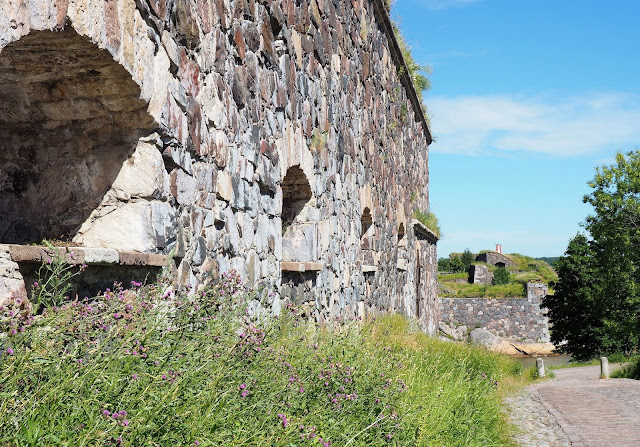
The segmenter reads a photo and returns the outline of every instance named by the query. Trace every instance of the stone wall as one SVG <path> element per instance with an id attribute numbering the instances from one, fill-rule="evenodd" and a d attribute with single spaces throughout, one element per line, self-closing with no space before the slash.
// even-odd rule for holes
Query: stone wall
<path id="1" fill-rule="evenodd" d="M 451 325 L 463 325 L 469 328 L 482 327 L 494 334 L 502 337 L 539 342 L 549 342 L 549 335 L 548 318 L 540 306 L 541 300 L 547 293 L 547 285 L 542 283 L 528 283 L 527 288 L 527 298 L 519 298 L 492 299 L 484 298 L 442 298 L 440 304 L 440 314 L 442 322 Z"/>
<path id="2" fill-rule="evenodd" d="M 490 251 L 480 254 L 474 258 L 479 262 L 484 262 L 496 266 L 511 267 L 516 265 L 509 257 L 497 252 Z"/>
<path id="3" fill-rule="evenodd" d="M 309 315 L 321 322 L 333 317 L 354 317 L 395 310 L 419 319 L 423 328 L 433 334 L 438 320 L 435 235 L 412 218 L 415 209 L 428 210 L 428 146 L 431 136 L 393 34 L 382 0 L 302 0 L 264 1 L 244 0 L 178 1 L 0 0 L 0 210 L 0 243 L 32 243 L 44 238 L 71 239 L 82 246 L 173 255 L 179 285 L 197 287 L 217 279 L 221 271 L 236 269 L 250 285 L 265 288 L 263 305 L 279 310 L 282 300 L 293 300 L 308 308 Z"/>

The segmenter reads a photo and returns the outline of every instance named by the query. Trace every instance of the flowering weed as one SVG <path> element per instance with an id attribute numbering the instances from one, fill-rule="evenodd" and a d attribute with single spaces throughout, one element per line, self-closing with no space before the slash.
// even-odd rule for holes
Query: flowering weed
<path id="1" fill-rule="evenodd" d="M 494 356 L 465 348 L 453 348 L 409 331 L 400 317 L 388 317 L 366 326 L 346 325 L 337 330 L 314 330 L 299 324 L 300 318 L 294 306 L 288 306 L 280 317 L 255 319 L 247 311 L 249 303 L 256 298 L 234 273 L 227 273 L 216 286 L 199 293 L 181 293 L 162 283 L 125 290 L 117 285 L 96 298 L 50 306 L 39 316 L 25 315 L 25 309 L 5 309 L 2 329 L 7 335 L 0 348 L 0 445 L 237 446 L 245 445 L 276 446 L 500 445 L 503 430 L 496 398 L 496 384 L 507 370 Z"/>

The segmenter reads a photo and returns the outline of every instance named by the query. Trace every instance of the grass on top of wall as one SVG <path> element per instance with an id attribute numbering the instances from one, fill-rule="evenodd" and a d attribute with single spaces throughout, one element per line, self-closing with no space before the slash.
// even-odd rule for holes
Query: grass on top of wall
<path id="1" fill-rule="evenodd" d="M 500 413 L 501 396 L 510 384 L 523 380 L 518 364 L 501 356 L 468 346 L 438 341 L 414 330 L 406 319 L 395 314 L 361 326 L 346 321 L 332 329 L 318 329 L 302 320 L 293 306 L 284 307 L 280 317 L 253 317 L 248 311 L 258 297 L 243 287 L 236 274 L 228 274 L 217 285 L 201 293 L 181 294 L 162 284 L 126 291 L 119 287 L 96 298 L 49 308 L 34 319 L 25 317 L 24 303 L 14 303 L 0 310 L 0 331 L 8 334 L 1 340 L 0 375 L 0 446 L 96 445 L 115 446 L 348 446 L 508 446 L 509 427 Z"/>
<path id="2" fill-rule="evenodd" d="M 549 284 L 549 293 L 554 294 L 553 288 L 558 278 L 557 274 L 549 264 L 544 261 L 517 254 L 505 255 L 517 265 L 508 267 L 510 275 L 510 284 L 492 286 L 494 285 L 471 284 L 467 283 L 468 273 L 439 273 L 438 278 L 440 283 L 441 297 L 446 298 L 485 297 L 490 298 L 526 297 L 526 284 L 531 281 L 541 281 Z M 490 272 L 495 272 L 497 267 L 487 263 L 475 262 L 473 264 L 485 265 Z M 452 255 L 462 255 L 453 253 Z"/>
<path id="3" fill-rule="evenodd" d="M 546 262 L 542 260 L 538 260 L 533 258 L 515 253 L 516 254 L 509 254 L 508 257 L 513 260 L 516 264 L 515 268 L 511 266 L 510 271 L 514 272 L 522 272 L 529 275 L 528 278 L 533 279 L 540 280 L 548 284 L 550 283 L 554 283 L 558 280 L 558 276 L 554 269 Z M 523 277 L 522 281 L 526 280 Z"/>
<path id="4" fill-rule="evenodd" d="M 522 297 L 526 296 L 526 290 L 521 282 L 512 282 L 508 284 L 498 285 L 469 284 L 465 279 L 469 276 L 465 273 L 459 274 L 440 274 L 439 277 L 441 296 L 443 298 L 493 298 Z"/>

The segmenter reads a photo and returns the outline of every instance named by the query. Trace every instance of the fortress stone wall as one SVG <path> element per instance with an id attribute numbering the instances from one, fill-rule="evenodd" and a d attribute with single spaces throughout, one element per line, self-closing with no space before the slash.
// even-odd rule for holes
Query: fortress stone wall
<path id="1" fill-rule="evenodd" d="M 284 299 L 298 303 L 319 323 L 333 317 L 355 317 L 396 310 L 419 320 L 423 329 L 433 334 L 438 321 L 435 234 L 412 218 L 414 211 L 429 208 L 428 163 L 429 130 L 403 62 L 382 0 L 191 0 L 0 0 L 0 244 L 31 244 L 46 238 L 70 239 L 87 248 L 104 249 L 114 263 L 134 253 L 169 254 L 179 286 L 196 288 L 217 279 L 222 271 L 236 269 L 250 285 L 264 289 L 263 304 L 277 312 Z M 9 255 L 17 250 L 5 248 L 0 259 L 0 295 L 23 294 L 18 273 L 20 262 Z"/>
<path id="2" fill-rule="evenodd" d="M 479 298 L 441 298 L 440 310 L 442 322 L 449 325 L 461 325 L 471 328 L 481 327 L 500 337 L 538 342 L 549 342 L 549 325 L 546 310 L 541 308 L 541 300 L 547 294 L 548 288 L 546 284 L 533 282 L 527 284 L 527 298 L 505 298 L 501 299 Z"/>

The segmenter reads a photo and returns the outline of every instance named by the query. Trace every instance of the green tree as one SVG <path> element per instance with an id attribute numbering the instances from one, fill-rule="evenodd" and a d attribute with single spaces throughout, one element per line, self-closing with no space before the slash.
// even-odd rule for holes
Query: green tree
<path id="1" fill-rule="evenodd" d="M 438 259 L 438 269 L 439 271 L 448 272 L 450 269 L 450 262 L 449 258 L 444 258 L 444 257 Z"/>
<path id="2" fill-rule="evenodd" d="M 469 249 L 468 248 L 464 250 L 461 259 L 463 263 L 466 272 L 474 261 L 475 260 L 473 255 Z"/>
<path id="3" fill-rule="evenodd" d="M 450 271 L 454 273 L 457 273 L 465 271 L 464 266 L 464 264 L 459 256 L 456 256 L 451 259 L 450 264 Z"/>
<path id="4" fill-rule="evenodd" d="M 494 285 L 499 285 L 508 284 L 510 281 L 510 275 L 508 271 L 505 267 L 498 267 L 495 271 L 491 282 L 493 286 Z"/>
<path id="5" fill-rule="evenodd" d="M 546 296 L 541 304 L 549 309 L 548 316 L 553 325 L 553 330 L 551 334 L 551 341 L 560 351 L 571 354 L 578 359 L 588 359 L 600 352 L 597 333 L 601 332 L 602 324 L 595 306 L 595 298 L 598 287 L 597 282 L 598 275 L 595 254 L 591 244 L 584 235 L 578 234 L 570 241 L 564 256 L 557 261 L 556 266 L 559 277 L 555 290 L 555 294 Z"/>
<path id="6" fill-rule="evenodd" d="M 565 342 L 563 350 L 580 358 L 584 358 L 617 352 L 630 353 L 638 349 L 640 338 L 640 215 L 640 152 L 635 151 L 625 154 L 617 154 L 615 164 L 597 168 L 595 177 L 588 185 L 593 189 L 582 200 L 593 207 L 593 213 L 587 217 L 584 226 L 589 236 L 578 235 L 571 241 L 564 257 L 559 260 L 557 265 L 559 277 L 555 297 L 547 297 L 542 303 L 549 308 L 550 321 L 553 325 L 553 339 L 556 343 Z"/>

